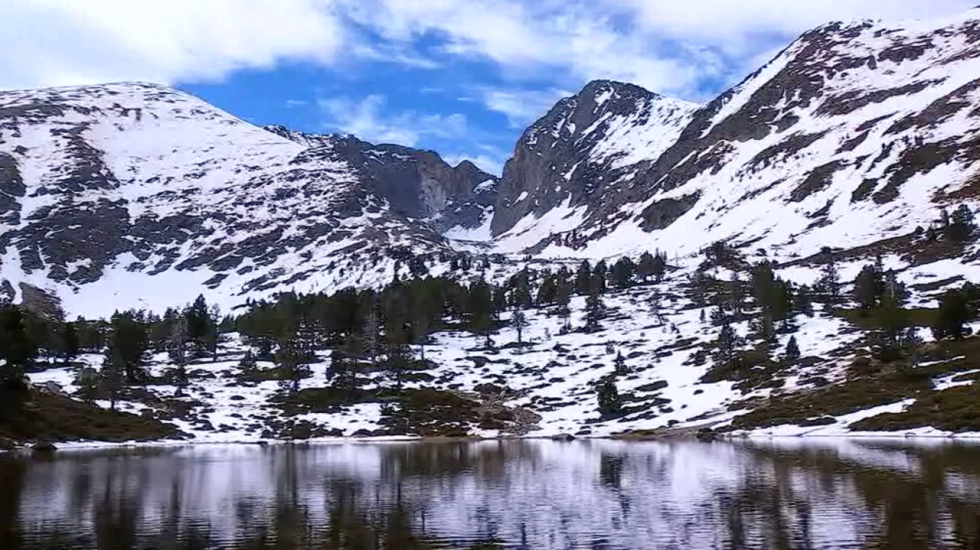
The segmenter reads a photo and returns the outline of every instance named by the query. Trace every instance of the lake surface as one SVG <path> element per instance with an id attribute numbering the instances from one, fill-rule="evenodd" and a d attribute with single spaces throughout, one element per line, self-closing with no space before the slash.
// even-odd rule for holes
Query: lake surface
<path id="1" fill-rule="evenodd" d="M 736 443 L 579 441 L 567 443 L 545 441 L 360 444 L 311 446 L 208 446 L 130 451 L 62 452 L 50 459 L 0 459 L 0 549 L 353 549 L 506 548 L 537 549 L 882 548 L 980 548 L 980 446 L 939 442 L 912 446 L 900 442 L 780 440 Z"/>

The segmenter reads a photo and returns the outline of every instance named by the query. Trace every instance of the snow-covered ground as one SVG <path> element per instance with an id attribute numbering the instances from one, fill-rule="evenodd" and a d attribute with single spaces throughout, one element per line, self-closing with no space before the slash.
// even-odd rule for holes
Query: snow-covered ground
<path id="1" fill-rule="evenodd" d="M 529 324 L 522 334 L 527 346 L 518 348 L 516 330 L 508 326 L 493 334 L 494 351 L 483 350 L 483 339 L 467 332 L 447 331 L 436 333 L 425 349 L 425 358 L 436 365 L 428 371 L 435 382 L 407 383 L 407 387 L 433 387 L 472 395 L 476 387 L 488 382 L 514 390 L 507 405 L 525 407 L 542 416 L 530 438 L 572 433 L 587 437 L 604 437 L 628 431 L 726 426 L 742 411 L 728 411 L 730 405 L 751 398 L 766 399 L 809 389 L 801 381 L 818 374 L 836 384 L 842 377 L 857 349 L 850 349 L 861 334 L 850 329 L 845 320 L 825 314 L 818 305 L 814 317 L 798 316 L 796 337 L 802 356 L 823 358 L 814 364 L 779 373 L 785 382 L 777 389 L 757 389 L 744 394 L 731 382 L 700 383 L 713 361 L 695 365 L 692 355 L 717 337 L 718 328 L 701 321 L 702 314 L 710 318 L 710 308 L 698 308 L 680 296 L 684 272 L 672 276 L 663 284 L 610 292 L 603 297 L 608 314 L 599 332 L 561 334 L 562 320 L 545 309 L 525 311 Z M 236 335 L 228 335 L 219 362 L 191 365 L 195 375 L 186 397 L 209 405 L 193 422 L 178 420 L 173 423 L 201 443 L 255 442 L 265 440 L 262 433 L 267 421 L 287 418 L 268 401 L 281 390 L 274 380 L 243 388 L 234 376 L 244 349 Z M 824 437 L 845 435 L 873 437 L 952 436 L 929 427 L 898 433 L 854 433 L 847 428 L 854 422 L 886 412 L 900 412 L 914 401 L 909 399 L 841 416 L 833 424 L 816 427 L 787 426 L 735 433 L 751 437 Z M 382 412 L 377 403 L 344 406 L 337 413 L 293 416 L 293 421 L 307 421 L 349 437 L 361 430 L 376 431 Z M 600 421 L 594 384 L 614 370 L 614 357 L 623 354 L 629 373 L 617 379 L 619 394 L 632 395 L 631 405 L 640 405 L 638 411 L 614 420 Z M 73 370 L 61 368 L 30 375 L 35 383 L 54 381 L 74 392 Z M 327 387 L 329 360 L 326 353 L 311 367 L 312 377 L 302 381 L 301 388 Z M 572 298 L 572 326 L 584 325 L 585 298 Z M 177 389 L 172 386 L 150 386 L 148 391 L 170 399 Z M 937 390 L 972 382 L 952 382 L 953 375 L 934 379 Z M 150 370 L 159 375 L 168 367 L 165 355 L 159 354 Z M 121 402 L 119 409 L 140 414 L 147 406 L 141 403 Z M 505 434 L 473 428 L 471 433 L 489 438 Z M 654 312 L 653 288 L 660 294 L 660 319 Z M 83 361 L 97 367 L 102 357 L 85 355 Z M 737 333 L 748 335 L 748 322 L 735 324 Z M 782 335 L 776 349 L 783 350 L 790 336 Z M 496 278 L 503 278 L 512 269 L 501 269 Z M 848 352 L 833 358 L 832 352 L 848 348 Z M 972 437 L 980 434 L 959 434 L 955 437 Z M 260 368 L 272 367 L 271 363 L 259 363 Z"/>

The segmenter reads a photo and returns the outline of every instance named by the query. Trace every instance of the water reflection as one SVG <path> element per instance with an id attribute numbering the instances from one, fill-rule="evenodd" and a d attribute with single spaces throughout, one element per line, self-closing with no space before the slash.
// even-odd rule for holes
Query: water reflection
<path id="1" fill-rule="evenodd" d="M 0 547 L 4 549 L 359 549 L 641 549 L 760 548 L 764 549 L 885 548 L 980 548 L 980 447 L 948 444 L 909 446 L 880 442 L 790 441 L 699 444 L 695 442 L 506 442 L 313 446 L 309 447 L 206 447 L 60 454 L 51 460 L 0 459 Z"/>

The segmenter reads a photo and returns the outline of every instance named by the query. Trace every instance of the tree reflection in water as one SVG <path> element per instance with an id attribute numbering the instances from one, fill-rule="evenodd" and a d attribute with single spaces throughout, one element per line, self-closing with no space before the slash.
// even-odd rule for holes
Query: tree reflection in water
<path id="1" fill-rule="evenodd" d="M 0 549 L 70 549 L 374 549 L 719 548 L 812 549 L 835 548 L 977 548 L 980 544 L 980 446 L 952 445 L 909 446 L 877 442 L 744 442 L 707 444 L 677 441 L 649 443 L 512 441 L 506 442 L 257 447 L 205 447 L 62 454 L 47 460 L 0 458 Z"/>

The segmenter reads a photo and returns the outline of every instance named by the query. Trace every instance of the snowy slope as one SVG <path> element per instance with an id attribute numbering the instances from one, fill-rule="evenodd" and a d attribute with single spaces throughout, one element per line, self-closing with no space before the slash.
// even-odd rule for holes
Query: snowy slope
<path id="1" fill-rule="evenodd" d="M 101 86 L 0 93 L 0 191 L 0 278 L 7 293 L 19 297 L 23 282 L 57 295 L 71 314 L 106 315 L 118 308 L 139 307 L 162 308 L 187 301 L 205 291 L 226 308 L 283 288 L 315 290 L 390 279 L 391 263 L 383 252 L 401 246 L 420 251 L 444 249 L 441 237 L 426 225 L 411 222 L 369 184 L 366 174 L 330 145 L 310 148 L 237 119 L 197 99 L 171 89 L 148 84 L 124 83 Z M 357 254 L 375 259 L 371 263 L 353 261 Z M 471 188 L 486 178 L 474 177 Z"/>
<path id="2" fill-rule="evenodd" d="M 694 253 L 713 241 L 731 239 L 771 251 L 781 258 L 811 255 L 826 245 L 850 248 L 902 233 L 938 218 L 940 208 L 962 202 L 977 207 L 973 184 L 980 155 L 980 111 L 976 107 L 980 84 L 980 12 L 973 10 L 955 18 L 897 24 L 870 22 L 825 25 L 807 33 L 744 82 L 686 117 L 687 124 L 668 145 L 654 142 L 645 150 L 653 161 L 619 169 L 616 163 L 588 176 L 604 189 L 601 201 L 556 201 L 545 209 L 524 209 L 516 219 L 500 220 L 505 231 L 498 240 L 502 251 L 529 250 L 549 256 L 606 257 L 656 248 L 680 255 Z M 638 141 L 662 131 L 653 125 L 648 130 L 613 131 L 600 146 L 567 162 L 591 166 L 597 151 L 618 149 L 622 136 Z M 523 180 L 509 184 L 533 197 L 554 185 L 551 180 L 530 174 Z M 639 160 L 639 153 L 620 157 L 620 164 Z"/>

